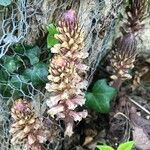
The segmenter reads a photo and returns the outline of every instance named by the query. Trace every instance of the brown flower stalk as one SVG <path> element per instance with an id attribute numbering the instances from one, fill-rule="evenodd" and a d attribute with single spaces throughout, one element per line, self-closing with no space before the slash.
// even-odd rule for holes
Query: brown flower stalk
<path id="1" fill-rule="evenodd" d="M 32 110 L 31 103 L 27 102 L 26 100 L 18 99 L 14 104 L 12 108 L 11 109 L 11 115 L 13 119 L 13 123 L 12 123 L 10 128 L 10 132 L 12 136 L 11 143 L 13 144 L 17 144 L 20 142 L 25 142 L 24 150 L 41 150 L 42 148 L 42 143 L 46 141 L 46 136 L 47 136 L 46 132 L 47 132 L 44 128 L 44 126 L 41 120 L 37 117 L 36 116 L 34 111 Z"/>
<path id="2" fill-rule="evenodd" d="M 78 112 L 75 110 L 78 105 L 82 106 L 85 102 L 84 94 L 83 90 L 86 89 L 87 83 L 85 79 L 86 71 L 88 68 L 86 65 L 82 64 L 84 58 L 85 59 L 88 55 L 88 54 L 82 51 L 83 45 L 83 39 L 82 34 L 77 21 L 77 17 L 75 12 L 74 10 L 70 10 L 65 13 L 64 14 L 58 24 L 58 28 L 59 34 L 55 35 L 55 38 L 59 40 L 61 44 L 56 44 L 52 49 L 51 47 L 51 52 L 55 53 L 55 54 L 50 63 L 49 70 L 50 76 L 49 74 L 48 78 L 50 82 L 46 84 L 46 88 L 51 94 L 51 96 L 49 100 L 47 100 L 47 104 L 49 108 L 48 112 L 52 117 L 57 116 L 58 119 L 60 119 L 64 120 L 65 125 L 66 129 L 65 131 L 65 135 L 71 136 L 73 132 L 73 127 L 74 121 L 80 121 L 87 116 L 87 111 Z"/>

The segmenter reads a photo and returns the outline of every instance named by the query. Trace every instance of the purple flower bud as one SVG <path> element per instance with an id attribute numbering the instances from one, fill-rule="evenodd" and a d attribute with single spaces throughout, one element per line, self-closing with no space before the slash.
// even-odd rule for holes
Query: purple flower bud
<path id="1" fill-rule="evenodd" d="M 14 108 L 19 111 L 25 111 L 27 109 L 26 104 L 22 103 L 24 102 L 18 101 L 20 102 L 17 102 Z"/>
<path id="2" fill-rule="evenodd" d="M 71 10 L 66 11 L 63 16 L 64 21 L 68 24 L 70 24 L 74 25 L 76 21 L 77 17 L 76 19 L 76 12 L 75 11 L 70 9 Z"/>

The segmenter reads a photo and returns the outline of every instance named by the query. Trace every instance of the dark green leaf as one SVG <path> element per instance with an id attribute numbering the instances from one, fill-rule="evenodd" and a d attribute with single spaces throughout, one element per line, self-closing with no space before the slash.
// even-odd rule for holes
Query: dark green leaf
<path id="1" fill-rule="evenodd" d="M 8 73 L 2 68 L 1 67 L 0 74 L 0 82 L 7 81 L 8 79 Z"/>
<path id="2" fill-rule="evenodd" d="M 4 66 L 7 70 L 8 72 L 12 73 L 18 69 L 21 64 L 19 60 L 18 60 L 16 56 L 5 56 L 4 59 Z"/>
<path id="3" fill-rule="evenodd" d="M 111 99 L 112 101 L 114 97 L 117 93 L 117 90 L 115 88 L 111 87 L 108 85 L 107 84 L 105 79 L 101 79 L 103 80 L 98 80 L 94 85 L 93 90 L 92 88 L 92 92 L 87 92 L 86 97 L 86 105 L 90 108 L 98 112 L 104 113 L 108 113 L 110 109 L 110 105 Z"/>
<path id="4" fill-rule="evenodd" d="M 46 66 L 44 63 L 40 63 L 36 64 L 33 68 L 30 68 L 26 69 L 23 75 L 24 76 L 28 79 L 34 84 L 32 85 L 39 86 L 45 84 L 47 82 L 48 70 L 47 64 Z"/>
<path id="5" fill-rule="evenodd" d="M 120 144 L 118 148 L 116 149 L 119 150 L 132 150 L 133 146 L 135 143 L 134 141 L 130 141 L 125 143 Z"/>
<path id="6" fill-rule="evenodd" d="M 25 49 L 26 48 L 21 45 L 21 44 L 18 44 L 11 46 L 11 49 L 15 52 L 19 54 L 23 54 Z"/>
<path id="7" fill-rule="evenodd" d="M 19 90 L 23 90 L 25 87 L 25 83 L 26 85 L 28 81 L 30 81 L 23 76 L 21 75 L 13 75 L 10 81 L 10 84 L 12 88 Z"/>
<path id="8" fill-rule="evenodd" d="M 115 150 L 111 147 L 106 145 L 100 145 L 96 146 L 99 150 Z"/>
<path id="9" fill-rule="evenodd" d="M 33 65 L 39 62 L 39 56 L 41 51 L 39 47 L 38 46 L 34 46 L 36 47 L 29 48 L 25 50 L 25 55 L 29 58 L 31 65 Z"/>
<path id="10" fill-rule="evenodd" d="M 1 83 L 0 81 L 0 95 L 1 93 L 3 97 L 10 97 L 11 95 L 10 90 L 11 92 L 11 88 L 6 81 Z"/>

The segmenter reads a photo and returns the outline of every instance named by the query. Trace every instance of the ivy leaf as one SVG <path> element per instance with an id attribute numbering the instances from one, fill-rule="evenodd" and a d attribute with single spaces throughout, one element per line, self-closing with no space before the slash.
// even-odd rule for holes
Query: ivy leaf
<path id="1" fill-rule="evenodd" d="M 103 145 L 97 145 L 99 146 L 95 146 L 100 150 L 115 150 L 111 147 L 106 145 L 107 146 Z"/>
<path id="2" fill-rule="evenodd" d="M 24 55 L 29 59 L 31 65 L 33 65 L 39 62 L 39 58 L 41 50 L 38 46 L 28 45 L 26 45 L 24 46 L 20 44 L 16 44 L 14 48 L 13 46 L 11 47 L 14 51 L 15 52 L 18 54 L 21 54 L 21 56 Z"/>
<path id="3" fill-rule="evenodd" d="M 130 141 L 125 143 L 120 144 L 118 148 L 116 149 L 119 150 L 132 150 L 133 146 L 135 143 L 134 141 Z"/>
<path id="4" fill-rule="evenodd" d="M 8 80 L 8 76 L 9 76 L 7 72 L 3 69 L 1 67 L 0 74 L 0 82 L 7 81 Z"/>
<path id="5" fill-rule="evenodd" d="M 17 56 L 5 56 L 4 61 L 4 66 L 7 70 L 8 72 L 12 73 L 17 70 L 20 66 L 21 65 L 19 60 L 18 60 Z"/>
<path id="6" fill-rule="evenodd" d="M 6 98 L 6 97 L 10 97 L 11 95 L 10 90 L 11 92 L 11 87 L 9 86 L 7 81 L 1 83 L 0 81 L 0 94 L 2 94 L 2 96 Z"/>
<path id="7" fill-rule="evenodd" d="M 0 68 L 0 95 L 1 93 L 3 97 L 7 97 L 11 96 L 10 91 L 11 89 L 7 82 L 8 78 L 9 78 L 9 74 L 2 68 Z"/>
<path id="8" fill-rule="evenodd" d="M 25 76 L 17 75 L 13 75 L 10 81 L 10 83 L 11 87 L 16 89 L 19 90 L 21 89 L 22 91 L 25 83 L 26 84 L 28 81 L 29 80 L 23 77 Z"/>
<path id="9" fill-rule="evenodd" d="M 94 85 L 92 89 L 92 92 L 87 92 L 86 97 L 86 105 L 90 108 L 96 111 L 97 112 L 104 113 L 108 113 L 110 109 L 110 105 L 111 99 L 112 101 L 115 95 L 116 97 L 117 91 L 115 88 L 111 87 L 108 85 L 107 84 L 105 79 L 101 79 L 103 80 L 98 80 Z"/>
<path id="10" fill-rule="evenodd" d="M 25 55 L 29 58 L 31 65 L 33 65 L 39 62 L 39 56 L 41 51 L 39 47 L 37 46 L 33 47 L 30 47 L 26 49 L 25 50 Z"/>
<path id="11" fill-rule="evenodd" d="M 0 5 L 5 6 L 7 6 L 11 4 L 11 0 L 0 0 Z"/>
<path id="12" fill-rule="evenodd" d="M 19 44 L 14 44 L 16 45 L 11 46 L 11 49 L 18 54 L 24 54 L 25 47 L 23 45 Z"/>
<path id="13" fill-rule="evenodd" d="M 58 32 L 55 26 L 53 25 L 55 24 L 49 24 L 47 27 L 48 33 L 49 31 L 47 38 L 47 48 L 50 48 L 54 46 L 54 45 L 59 43 L 59 40 L 55 39 L 54 35 L 58 33 Z"/>
<path id="14" fill-rule="evenodd" d="M 28 79 L 34 84 L 32 85 L 39 86 L 45 84 L 47 82 L 48 70 L 48 66 L 46 64 L 42 63 L 37 63 L 36 65 L 31 68 L 26 69 L 24 73 L 23 72 L 23 76 L 26 76 L 24 77 Z"/>

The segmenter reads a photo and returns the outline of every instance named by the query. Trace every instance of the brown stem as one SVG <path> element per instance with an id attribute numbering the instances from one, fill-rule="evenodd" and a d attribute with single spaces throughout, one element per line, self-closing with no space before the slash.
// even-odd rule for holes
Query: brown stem
<path id="1" fill-rule="evenodd" d="M 118 89 L 119 90 L 122 84 L 122 80 L 120 79 L 116 79 L 118 80 L 114 80 L 112 86 Z"/>

